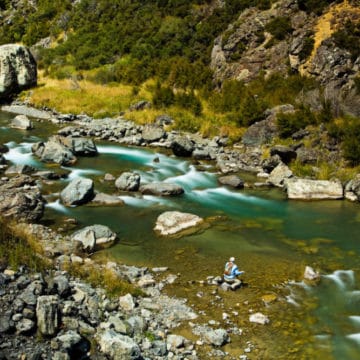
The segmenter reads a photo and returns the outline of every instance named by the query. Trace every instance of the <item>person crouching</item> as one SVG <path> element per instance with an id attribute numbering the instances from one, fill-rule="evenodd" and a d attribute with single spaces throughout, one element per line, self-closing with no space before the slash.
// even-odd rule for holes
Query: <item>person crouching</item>
<path id="1" fill-rule="evenodd" d="M 238 276 L 243 274 L 244 272 L 245 271 L 240 271 L 239 272 L 238 267 L 235 263 L 235 258 L 231 257 L 228 262 L 226 262 L 224 269 L 224 273 L 223 277 L 225 282 L 229 284 L 231 289 L 234 290 L 240 287 L 242 282 L 241 281 L 241 280 L 237 278 Z"/>

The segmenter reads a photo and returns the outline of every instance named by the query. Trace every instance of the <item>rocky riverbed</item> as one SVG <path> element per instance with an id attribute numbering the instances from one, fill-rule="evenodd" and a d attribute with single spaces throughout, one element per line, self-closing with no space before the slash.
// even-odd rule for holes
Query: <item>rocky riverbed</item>
<path id="1" fill-rule="evenodd" d="M 37 354 L 35 358 L 77 359 L 81 358 L 158 359 L 253 358 L 261 358 L 266 352 L 262 346 L 253 342 L 251 332 L 246 329 L 253 322 L 263 327 L 272 319 L 266 316 L 268 303 L 285 304 L 280 285 L 270 294 L 256 291 L 251 296 L 228 294 L 215 273 L 200 281 L 194 279 L 189 286 L 193 293 L 181 299 L 167 296 L 168 289 L 181 285 L 181 274 L 173 274 L 166 268 L 151 269 L 108 263 L 101 264 L 93 261 L 89 255 L 104 245 L 104 229 L 85 228 L 82 234 L 62 235 L 47 227 L 36 223 L 42 216 L 45 203 L 39 184 L 57 180 L 66 175 L 53 171 L 43 172 L 23 166 L 13 170 L 4 158 L 2 164 L 3 175 L 0 184 L 0 204 L 2 215 L 19 220 L 16 226 L 36 238 L 46 256 L 52 260 L 54 266 L 45 274 L 30 273 L 25 269 L 1 269 L 1 350 L 4 358 L 12 359 Z M 161 147 L 177 156 L 188 157 L 196 161 L 213 161 L 223 176 L 219 181 L 233 188 L 275 186 L 285 188 L 290 198 L 311 199 L 343 199 L 345 195 L 355 201 L 359 199 L 359 177 L 344 185 L 338 181 L 321 182 L 305 179 L 295 179 L 286 164 L 295 156 L 293 148 L 273 147 L 271 157 L 264 160 L 260 146 L 241 146 L 241 150 L 228 147 L 226 138 L 202 139 L 197 136 L 165 130 L 161 120 L 156 125 L 141 127 L 122 118 L 94 120 L 86 116 L 65 115 L 36 110 L 36 117 L 62 125 L 55 137 L 33 146 L 33 153 L 45 162 L 71 165 L 80 156 L 96 156 L 96 144 L 90 137 L 128 145 Z M 129 294 L 115 299 L 108 296 L 103 289 L 94 288 L 64 271 L 68 265 L 94 268 L 100 271 L 110 271 L 117 277 L 141 288 L 145 295 L 135 297 Z M 145 189 L 140 187 L 141 179 L 131 173 L 121 178 L 111 180 L 121 191 L 150 191 L 157 196 L 175 196 L 181 193 L 181 189 L 156 184 Z M 61 194 L 62 201 L 66 206 L 79 205 L 94 201 L 97 195 L 92 183 L 79 184 L 75 178 L 72 189 Z M 206 308 L 216 308 L 221 311 L 221 319 L 211 318 L 201 306 L 194 306 L 194 298 L 207 303 Z M 235 174 L 240 170 L 246 170 L 258 175 L 259 183 L 245 183 Z M 5 109 L 30 116 L 35 110 L 19 104 Z M 230 346 L 235 338 L 242 338 L 241 345 L 235 349 Z M 114 241 L 113 234 L 108 233 L 109 245 Z M 68 219 L 67 227 L 76 219 Z M 187 222 L 192 214 L 185 214 Z M 182 230 L 182 224 L 173 221 Z"/>

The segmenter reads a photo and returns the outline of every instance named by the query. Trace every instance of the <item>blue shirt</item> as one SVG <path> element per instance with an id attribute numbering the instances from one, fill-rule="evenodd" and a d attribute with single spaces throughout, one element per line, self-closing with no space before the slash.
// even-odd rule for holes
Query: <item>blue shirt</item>
<path id="1" fill-rule="evenodd" d="M 236 264 L 232 263 L 233 264 L 231 268 L 230 274 L 228 275 L 224 274 L 224 279 L 227 280 L 233 280 L 239 275 L 240 275 L 244 273 L 244 271 L 240 271 L 238 270 L 238 266 Z M 229 262 L 228 261 L 225 265 L 225 270 L 230 267 L 231 263 Z"/>

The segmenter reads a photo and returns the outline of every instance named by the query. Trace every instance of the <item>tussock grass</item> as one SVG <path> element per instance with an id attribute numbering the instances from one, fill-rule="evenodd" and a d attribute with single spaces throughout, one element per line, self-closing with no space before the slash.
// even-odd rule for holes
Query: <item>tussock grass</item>
<path id="1" fill-rule="evenodd" d="M 42 250 L 41 245 L 37 243 L 35 238 L 27 235 L 20 230 L 14 230 L 11 223 L 5 222 L 5 220 L 0 217 L 0 265 L 15 270 L 19 268 L 19 266 L 24 265 L 33 271 L 37 272 L 39 271 L 43 271 L 49 266 L 49 262 L 45 258 L 41 256 Z"/>
<path id="2" fill-rule="evenodd" d="M 66 270 L 72 275 L 80 278 L 84 281 L 88 282 L 94 287 L 100 286 L 106 290 L 108 296 L 112 297 L 116 297 L 125 295 L 129 293 L 135 296 L 143 296 L 145 295 L 143 291 L 132 284 L 118 277 L 112 269 L 106 268 L 99 269 L 99 266 L 74 265 L 70 265 Z"/>

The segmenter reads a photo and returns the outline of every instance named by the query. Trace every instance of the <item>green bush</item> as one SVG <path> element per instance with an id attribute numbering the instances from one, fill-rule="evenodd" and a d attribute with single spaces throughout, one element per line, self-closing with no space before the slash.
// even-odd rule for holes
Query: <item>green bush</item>
<path id="1" fill-rule="evenodd" d="M 313 50 L 315 41 L 314 42 L 314 38 L 311 36 L 314 34 L 311 34 L 304 38 L 304 40 L 302 48 L 300 52 L 299 53 L 299 58 L 300 60 L 304 60 L 308 58 L 311 54 Z"/>
<path id="2" fill-rule="evenodd" d="M 351 53 L 352 60 L 355 61 L 360 55 L 360 22 L 356 23 L 350 22 L 352 21 L 347 21 L 344 27 L 334 33 L 333 33 L 332 37 L 336 45 L 341 48 L 345 49 Z"/>
<path id="3" fill-rule="evenodd" d="M 265 30 L 272 34 L 274 38 L 278 40 L 282 40 L 286 38 L 293 30 L 292 28 L 290 19 L 287 17 L 281 17 L 281 16 L 273 19 L 268 23 L 265 26 Z"/>
<path id="4" fill-rule="evenodd" d="M 322 14 L 323 10 L 332 3 L 337 3 L 343 1 L 341 0 L 298 0 L 298 5 L 300 9 L 305 11 L 309 13 L 313 12 L 318 15 Z"/>
<path id="5" fill-rule="evenodd" d="M 311 124 L 316 124 L 316 119 L 314 115 L 308 107 L 302 107 L 293 113 L 281 113 L 277 115 L 277 125 L 280 138 L 287 138 L 296 132 L 302 129 Z"/>
<path id="6" fill-rule="evenodd" d="M 176 104 L 184 109 L 191 111 L 195 116 L 200 116 L 202 112 L 202 105 L 199 99 L 195 96 L 194 92 L 189 92 L 191 93 L 179 93 L 175 95 L 175 100 Z"/>
<path id="7" fill-rule="evenodd" d="M 175 96 L 173 90 L 169 87 L 163 87 L 159 84 L 158 84 L 155 89 L 154 93 L 153 94 L 152 102 L 155 108 L 160 109 L 158 108 L 163 108 L 168 107 L 174 104 L 175 102 Z"/>

